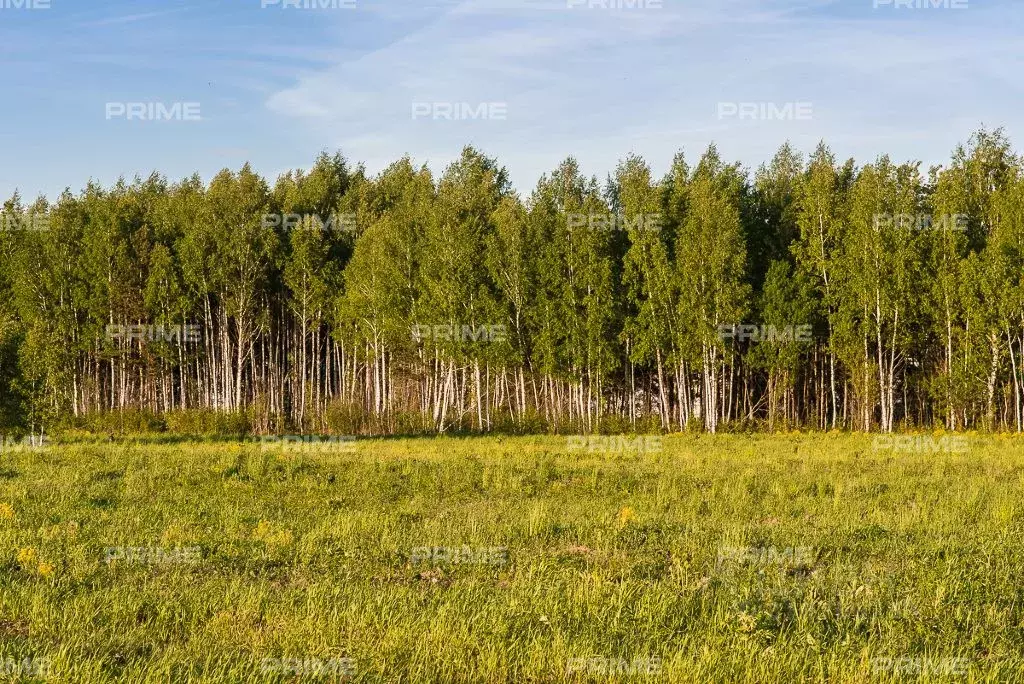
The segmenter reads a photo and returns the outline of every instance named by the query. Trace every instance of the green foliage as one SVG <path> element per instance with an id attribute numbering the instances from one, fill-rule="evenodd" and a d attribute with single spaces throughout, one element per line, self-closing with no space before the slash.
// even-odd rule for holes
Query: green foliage
<path id="1" fill-rule="evenodd" d="M 627 156 L 603 187 L 570 157 L 541 178 L 527 198 L 514 193 L 501 163 L 470 147 L 437 178 L 405 157 L 373 177 L 338 154 L 321 154 L 310 169 L 286 172 L 271 185 L 248 166 L 171 183 L 158 174 L 26 204 L 16 195 L 3 204 L 0 237 L 0 424 L 38 431 L 79 416 L 138 410 L 154 415 L 202 410 L 249 417 L 257 433 L 286 429 L 310 433 L 343 426 L 360 433 L 473 430 L 597 432 L 611 425 L 714 431 L 797 425 L 891 431 L 905 425 L 1024 430 L 1024 170 L 1002 131 L 980 130 L 955 151 L 950 166 L 922 173 L 919 163 L 839 163 L 824 142 L 806 159 L 789 144 L 753 173 L 723 160 L 712 144 L 692 168 L 680 152 L 660 181 L 641 157 Z M 111 332 L 135 326 L 189 330 L 189 339 L 161 334 L 140 340 Z M 782 338 L 727 339 L 734 326 L 790 331 Z M 792 330 L 814 329 L 813 339 L 792 339 Z"/>

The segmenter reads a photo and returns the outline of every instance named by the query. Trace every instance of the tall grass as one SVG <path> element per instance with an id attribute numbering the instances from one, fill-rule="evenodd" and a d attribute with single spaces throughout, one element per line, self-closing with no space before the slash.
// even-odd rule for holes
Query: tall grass
<path id="1" fill-rule="evenodd" d="M 354 453 L 332 446 L 289 451 L 251 443 L 80 443 L 0 453 L 0 659 L 48 658 L 48 674 L 35 679 L 59 682 L 234 682 L 333 681 L 338 675 L 275 668 L 282 658 L 315 663 L 352 662 L 352 682 L 477 682 L 681 681 L 704 682 L 1019 681 L 1024 658 L 1024 439 L 973 435 L 964 453 L 899 453 L 875 450 L 869 435 L 665 436 L 661 454 L 570 452 L 565 437 L 517 437 L 360 440 Z M 432 552 L 425 560 L 423 547 L 469 547 L 458 563 Z M 197 547 L 197 559 L 174 553 Z M 656 663 L 651 674 L 635 664 Z"/>

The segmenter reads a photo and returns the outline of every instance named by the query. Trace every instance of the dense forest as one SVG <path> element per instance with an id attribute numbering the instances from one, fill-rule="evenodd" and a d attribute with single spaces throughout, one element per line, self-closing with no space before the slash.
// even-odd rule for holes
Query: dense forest
<path id="1" fill-rule="evenodd" d="M 199 425 L 229 417 L 251 431 L 352 434 L 437 431 L 600 432 L 654 430 L 847 429 L 888 431 L 918 427 L 1022 431 L 1024 414 L 1024 166 L 1001 130 L 981 130 L 955 151 L 948 165 L 922 170 L 920 163 L 838 161 L 824 142 L 807 157 L 787 145 L 753 174 L 709 148 L 694 164 L 680 153 L 660 180 L 644 160 L 630 155 L 603 182 L 584 174 L 572 157 L 541 178 L 528 198 L 515 193 L 501 164 L 470 147 L 438 177 L 404 157 L 374 177 L 339 154 L 322 154 L 309 170 L 285 173 L 272 185 L 249 167 L 174 183 L 159 175 L 28 203 L 17 195 L 4 203 L 0 223 L 0 432 L 145 420 L 171 427 Z"/>

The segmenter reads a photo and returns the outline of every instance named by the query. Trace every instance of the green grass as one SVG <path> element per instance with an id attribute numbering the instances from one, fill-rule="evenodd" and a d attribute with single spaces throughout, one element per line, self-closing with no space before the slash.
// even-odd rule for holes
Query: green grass
<path id="1" fill-rule="evenodd" d="M 257 444 L 209 443 L 74 444 L 0 453 L 0 659 L 49 658 L 48 682 L 177 682 L 318 681 L 318 676 L 274 673 L 265 668 L 267 658 L 355 659 L 353 682 L 456 682 L 666 681 L 701 682 L 1022 681 L 1024 654 L 1024 439 L 972 434 L 966 453 L 894 453 L 873 450 L 871 436 L 840 434 L 664 437 L 662 453 L 641 455 L 568 452 L 565 437 L 360 440 L 356 453 L 263 451 Z M 197 563 L 106 562 L 107 547 L 201 548 Z M 465 547 L 477 553 L 506 546 L 507 564 L 413 562 L 417 547 Z M 578 658 L 622 659 L 627 664 L 660 658 L 660 672 L 604 674 L 598 664 L 580 668 Z"/>

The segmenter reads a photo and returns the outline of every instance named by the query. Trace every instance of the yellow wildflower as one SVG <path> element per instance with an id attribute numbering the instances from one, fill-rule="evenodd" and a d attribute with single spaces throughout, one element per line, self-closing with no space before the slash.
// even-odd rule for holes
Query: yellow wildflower
<path id="1" fill-rule="evenodd" d="M 187 540 L 187 535 L 184 529 L 181 525 L 174 523 L 165 529 L 161 536 L 161 543 L 165 546 L 173 546 L 183 541 Z"/>
<path id="2" fill-rule="evenodd" d="M 0 520 L 12 520 L 15 516 L 15 512 L 13 508 L 10 504 L 6 503 L 0 503 Z"/>
<path id="3" fill-rule="evenodd" d="M 290 545 L 293 540 L 293 536 L 290 530 L 286 529 L 275 530 L 273 525 L 268 521 L 262 520 L 258 524 L 253 533 L 254 537 L 264 542 L 267 546 L 276 547 L 282 547 Z"/>
<path id="4" fill-rule="evenodd" d="M 636 519 L 636 513 L 631 507 L 625 506 L 618 513 L 619 526 L 624 527 L 630 522 Z"/>
<path id="5" fill-rule="evenodd" d="M 36 564 L 37 557 L 37 553 L 35 549 L 31 548 L 21 548 L 17 555 L 17 561 L 22 567 L 26 569 Z"/>
<path id="6" fill-rule="evenodd" d="M 51 563 L 45 562 L 40 562 L 38 566 L 38 573 L 43 577 L 47 577 L 51 576 L 54 572 L 54 567 Z"/>

